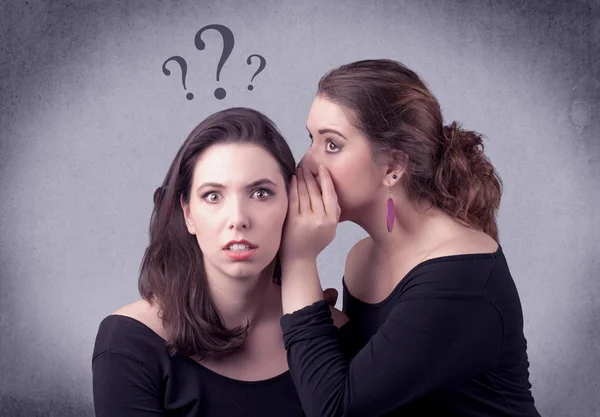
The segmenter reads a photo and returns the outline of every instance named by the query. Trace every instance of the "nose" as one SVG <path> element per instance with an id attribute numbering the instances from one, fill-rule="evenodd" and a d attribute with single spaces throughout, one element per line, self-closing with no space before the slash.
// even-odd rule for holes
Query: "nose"
<path id="1" fill-rule="evenodd" d="M 312 152 L 312 148 L 309 149 L 302 158 L 298 165 L 298 166 L 308 170 L 315 176 L 318 176 L 319 171 L 318 167 L 320 162 Z"/>
<path id="2" fill-rule="evenodd" d="M 228 227 L 229 230 L 244 230 L 250 228 L 250 219 L 248 215 L 248 211 L 244 204 L 234 199 L 230 204 L 229 210 Z"/>

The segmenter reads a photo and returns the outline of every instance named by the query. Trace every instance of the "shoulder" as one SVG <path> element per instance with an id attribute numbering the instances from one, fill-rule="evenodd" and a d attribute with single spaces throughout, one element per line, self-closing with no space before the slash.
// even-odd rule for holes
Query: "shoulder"
<path id="1" fill-rule="evenodd" d="M 431 250 L 425 259 L 439 258 L 447 256 L 481 254 L 491 254 L 496 252 L 499 247 L 498 243 L 490 236 L 480 231 L 474 231 L 471 229 L 465 228 L 462 232 L 457 234 L 450 239 L 442 242 Z"/>
<path id="2" fill-rule="evenodd" d="M 104 353 L 119 354 L 144 363 L 150 355 L 161 354 L 165 351 L 164 329 L 158 324 L 160 320 L 153 307 L 143 299 L 122 307 L 104 318 L 100 323 L 96 337 L 93 355 L 93 359 Z"/>
<path id="3" fill-rule="evenodd" d="M 113 312 L 112 315 L 117 315 L 131 318 L 143 324 L 163 339 L 167 340 L 167 335 L 159 315 L 158 307 L 154 304 L 150 304 L 147 300 L 142 299 L 126 305 Z"/>
<path id="4" fill-rule="evenodd" d="M 483 295 L 492 273 L 495 269 L 497 264 L 497 256 L 500 246 L 495 240 L 481 232 L 469 231 L 467 235 L 458 235 L 435 246 L 429 252 L 412 270 L 411 276 L 405 283 L 405 290 L 426 294 L 433 296 L 442 292 L 466 295 Z"/>
<path id="5" fill-rule="evenodd" d="M 488 254 L 495 253 L 499 247 L 498 242 L 484 232 L 480 231 L 459 223 L 455 219 L 449 220 L 444 229 L 440 229 L 440 235 L 447 235 L 428 249 L 424 259 L 440 258 L 440 257 L 460 255 Z"/>
<path id="6" fill-rule="evenodd" d="M 356 275 L 361 275 L 361 273 L 367 266 L 373 244 L 371 237 L 367 237 L 357 242 L 350 250 L 346 258 L 344 270 L 344 274 L 347 280 Z"/>

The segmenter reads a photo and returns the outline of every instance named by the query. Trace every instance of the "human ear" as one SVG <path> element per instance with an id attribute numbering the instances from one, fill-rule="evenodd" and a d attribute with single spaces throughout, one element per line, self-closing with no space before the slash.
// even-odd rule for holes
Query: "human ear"
<path id="1" fill-rule="evenodd" d="M 186 225 L 187 228 L 189 233 L 195 235 L 196 233 L 195 227 L 191 217 L 189 204 L 184 202 L 183 198 L 183 194 L 180 197 L 180 204 L 183 214 Z"/>
<path id="2" fill-rule="evenodd" d="M 404 152 L 400 151 L 392 151 L 390 156 L 388 160 L 387 166 L 383 182 L 386 187 L 392 187 L 398 183 L 404 174 L 409 160 L 408 156 Z"/>

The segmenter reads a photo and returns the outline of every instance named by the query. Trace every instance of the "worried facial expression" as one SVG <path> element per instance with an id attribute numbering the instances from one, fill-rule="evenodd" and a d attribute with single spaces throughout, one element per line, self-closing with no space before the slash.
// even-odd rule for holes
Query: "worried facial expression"
<path id="1" fill-rule="evenodd" d="M 370 204 L 377 198 L 381 199 L 381 186 L 385 173 L 385 168 L 376 164 L 372 157 L 372 151 L 363 133 L 351 124 L 342 107 L 323 97 L 317 96 L 313 102 L 308 115 L 307 126 L 311 140 L 311 145 L 299 164 L 317 175 L 319 164 L 323 164 L 329 171 L 335 187 L 341 209 L 340 221 L 349 220 L 356 218 Z"/>
<path id="2" fill-rule="evenodd" d="M 182 203 L 187 228 L 190 233 L 195 235 L 203 255 L 206 271 L 209 275 L 215 273 L 232 277 L 257 276 L 272 262 L 280 246 L 282 230 L 287 211 L 288 199 L 283 175 L 275 158 L 267 151 L 261 147 L 250 143 L 232 143 L 234 144 L 215 145 L 207 149 L 198 157 L 194 171 L 189 204 Z"/>

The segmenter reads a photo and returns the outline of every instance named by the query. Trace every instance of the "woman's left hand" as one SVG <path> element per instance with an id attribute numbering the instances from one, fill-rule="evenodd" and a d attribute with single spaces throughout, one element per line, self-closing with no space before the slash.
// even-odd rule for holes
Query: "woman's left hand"
<path id="1" fill-rule="evenodd" d="M 325 167 L 321 165 L 319 169 L 319 178 L 320 184 L 318 184 L 310 171 L 302 168 L 298 168 L 297 175 L 292 178 L 290 185 L 288 212 L 284 228 L 280 254 L 283 262 L 316 258 L 319 253 L 334 239 L 341 211 L 331 177 Z"/>

